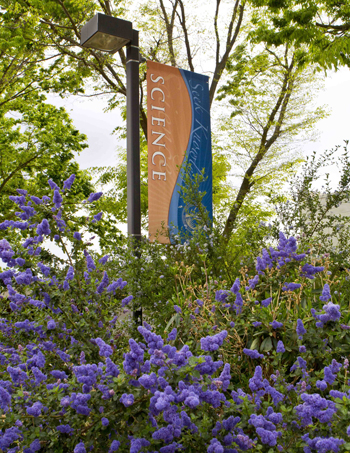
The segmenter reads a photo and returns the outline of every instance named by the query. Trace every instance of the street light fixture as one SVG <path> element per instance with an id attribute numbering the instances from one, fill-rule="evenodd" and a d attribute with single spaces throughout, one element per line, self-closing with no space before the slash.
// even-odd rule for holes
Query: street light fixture
<path id="1" fill-rule="evenodd" d="M 127 200 L 128 234 L 132 237 L 135 249 L 139 249 L 136 241 L 141 241 L 141 204 L 140 181 L 140 145 L 139 122 L 139 68 L 140 60 L 138 31 L 132 28 L 132 22 L 98 13 L 86 24 L 83 27 L 81 31 L 81 46 L 91 48 L 111 53 L 115 53 L 123 47 L 127 45 L 126 60 L 126 75 L 127 79 L 126 88 L 127 118 Z M 142 324 L 142 309 L 134 311 L 134 319 L 137 324 Z"/>
<path id="2" fill-rule="evenodd" d="M 84 26 L 81 31 L 81 44 L 82 46 L 112 53 L 116 52 L 126 45 L 130 44 L 133 36 L 132 23 L 128 21 L 99 13 L 98 13 L 86 24 Z"/>

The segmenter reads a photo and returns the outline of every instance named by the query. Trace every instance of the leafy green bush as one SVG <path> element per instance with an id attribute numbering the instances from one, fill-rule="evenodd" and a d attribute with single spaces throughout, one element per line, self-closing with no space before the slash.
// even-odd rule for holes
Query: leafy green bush
<path id="1" fill-rule="evenodd" d="M 36 451 L 85 453 L 89 451 L 169 453 L 177 451 L 219 453 L 235 453 L 245 451 L 331 452 L 348 451 L 350 392 L 348 376 L 349 331 L 349 306 L 347 294 L 340 294 L 340 288 L 347 275 L 334 279 L 328 270 L 330 263 L 328 257 L 318 261 L 308 253 L 299 253 L 294 237 L 287 239 L 281 232 L 278 248 L 263 251 L 256 264 L 257 275 L 250 278 L 246 268 L 230 287 L 213 280 L 206 268 L 205 253 L 199 255 L 205 277 L 201 284 L 191 281 L 193 266 L 173 265 L 177 290 L 168 304 L 171 314 L 164 336 L 158 335 L 147 322 L 137 329 L 143 340 L 129 338 L 129 348 L 123 348 L 122 327 L 117 327 L 117 314 L 133 299 L 125 293 L 126 283 L 122 278 L 112 281 L 106 271 L 108 256 L 94 261 L 79 231 L 71 231 L 65 219 L 65 195 L 74 181 L 72 176 L 61 189 L 50 181 L 53 197 L 35 198 L 22 191 L 13 199 L 20 208 L 19 221 L 5 221 L 0 226 L 4 230 L 18 228 L 31 234 L 20 247 L 13 249 L 7 240 L 0 241 L 0 256 L 7 267 L 0 275 L 4 289 L 2 297 L 3 317 L 0 321 L 0 407 L 1 415 L 0 450 L 7 452 L 31 453 Z M 50 268 L 40 261 L 42 246 L 49 238 L 55 239 L 67 255 L 69 264 Z M 91 194 L 87 202 L 94 203 L 102 194 Z"/>

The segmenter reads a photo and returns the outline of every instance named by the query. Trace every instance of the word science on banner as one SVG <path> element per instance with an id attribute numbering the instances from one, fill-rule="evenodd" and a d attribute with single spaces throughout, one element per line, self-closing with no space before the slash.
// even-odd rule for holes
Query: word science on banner
<path id="1" fill-rule="evenodd" d="M 148 193 L 149 215 L 149 236 L 151 241 L 157 240 L 162 243 L 170 243 L 172 235 L 179 231 L 191 232 L 196 226 L 196 208 L 185 205 L 182 193 L 185 188 L 185 166 L 189 171 L 192 178 L 205 172 L 198 189 L 201 193 L 205 193 L 202 199 L 202 205 L 207 210 L 209 219 L 212 219 L 212 168 L 210 112 L 208 77 L 203 75 L 157 63 L 148 60 L 147 67 L 148 124 Z"/>

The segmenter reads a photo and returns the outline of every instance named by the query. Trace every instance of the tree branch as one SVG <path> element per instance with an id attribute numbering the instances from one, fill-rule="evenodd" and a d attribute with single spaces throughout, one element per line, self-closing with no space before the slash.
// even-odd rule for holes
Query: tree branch
<path id="1" fill-rule="evenodd" d="M 283 83 L 277 100 L 274 107 L 271 112 L 263 130 L 258 151 L 251 163 L 249 167 L 246 171 L 234 204 L 229 214 L 223 233 L 224 241 L 227 243 L 232 233 L 240 209 L 251 189 L 254 184 L 253 176 L 259 164 L 264 158 L 271 147 L 280 135 L 281 131 L 281 127 L 284 120 L 290 98 L 293 90 L 294 84 L 293 70 L 294 68 L 294 57 L 284 76 Z M 275 123 L 275 128 L 272 135 L 268 140 L 268 135 L 271 128 Z M 276 125 L 275 120 L 280 111 Z"/>
<path id="2" fill-rule="evenodd" d="M 177 11 L 177 15 L 179 19 L 179 21 L 184 33 L 185 43 L 187 55 L 188 64 L 191 71 L 194 72 L 193 59 L 192 55 L 191 54 L 191 49 L 189 41 L 188 32 L 186 24 L 186 19 L 184 5 L 182 0 L 179 0 L 179 3 L 181 11 L 181 16 Z"/>
<path id="3" fill-rule="evenodd" d="M 72 25 L 74 31 L 77 37 L 80 39 L 80 33 L 76 27 L 76 25 L 72 17 L 67 9 L 64 4 L 62 0 L 56 0 L 61 6 L 69 20 Z"/>
<path id="4" fill-rule="evenodd" d="M 159 0 L 160 5 L 163 15 L 166 26 L 167 35 L 167 39 L 169 52 L 171 65 L 175 67 L 176 66 L 175 54 L 173 44 L 173 35 L 174 23 L 177 5 L 178 5 L 178 0 L 175 0 L 175 4 L 173 4 L 173 9 L 170 21 L 166 11 L 163 0 Z"/>
<path id="5" fill-rule="evenodd" d="M 231 18 L 228 32 L 227 37 L 227 43 L 225 52 L 222 58 L 220 60 L 220 39 L 217 27 L 217 16 L 219 9 L 219 5 L 221 0 L 217 0 L 217 5 L 215 18 L 214 23 L 216 38 L 217 42 L 216 57 L 216 64 L 212 81 L 210 87 L 209 95 L 210 101 L 210 105 L 212 104 L 217 88 L 220 79 L 228 61 L 231 51 L 235 43 L 241 27 L 244 14 L 245 0 L 236 0 Z M 232 38 L 231 36 L 234 24 L 236 18 L 237 20 L 236 26 Z M 239 9 L 239 15 L 237 19 L 237 12 Z"/>

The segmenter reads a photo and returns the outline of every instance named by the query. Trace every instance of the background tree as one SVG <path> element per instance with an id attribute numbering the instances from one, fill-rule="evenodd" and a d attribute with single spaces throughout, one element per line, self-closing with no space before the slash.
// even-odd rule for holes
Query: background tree
<path id="1" fill-rule="evenodd" d="M 236 164 L 234 175 L 239 186 L 235 194 L 235 199 L 231 206 L 224 230 L 224 236 L 228 239 L 234 229 L 242 222 L 247 223 L 247 208 L 243 217 L 240 212 L 244 204 L 261 204 L 274 193 L 274 199 L 281 191 L 285 183 L 294 171 L 302 156 L 297 150 L 297 139 L 311 139 L 315 123 L 325 115 L 324 108 L 314 108 L 312 101 L 316 89 L 320 88 L 319 78 L 313 74 L 312 68 L 302 70 L 296 65 L 294 49 L 287 45 L 283 48 L 268 47 L 254 55 L 254 51 L 248 49 L 246 44 L 236 49 L 228 69 L 230 76 L 228 83 L 221 88 L 219 99 L 227 99 L 229 104 L 233 109 L 230 119 L 225 118 L 220 132 L 224 131 L 223 140 L 226 144 L 227 153 Z M 310 92 L 310 86 L 315 90 Z"/>
<path id="2" fill-rule="evenodd" d="M 344 65 L 350 66 L 350 0 L 317 0 L 250 0 L 250 4 L 255 8 L 252 21 L 255 26 L 252 35 L 256 40 L 265 42 L 269 44 L 280 45 L 287 42 L 294 45 L 298 49 L 297 58 L 299 64 L 305 64 L 311 61 L 323 68 L 337 68 Z"/>
<path id="3" fill-rule="evenodd" d="M 76 194 L 88 195 L 92 188 L 89 177 L 86 172 L 81 172 L 75 160 L 75 154 L 87 147 L 85 136 L 77 131 L 64 108 L 59 109 L 46 102 L 45 92 L 56 87 L 59 80 L 63 85 L 68 82 L 59 54 L 52 54 L 38 42 L 36 31 L 37 19 L 27 10 L 12 2 L 2 2 L 0 13 L 0 214 L 0 220 L 13 205 L 8 199 L 8 195 L 17 195 L 16 189 L 21 186 L 35 194 L 40 194 L 47 185 L 47 179 L 52 178 L 59 184 L 74 172 L 77 177 Z"/>
<path id="4" fill-rule="evenodd" d="M 108 108 L 120 107 L 125 113 L 125 54 L 122 48 L 117 55 L 110 55 L 91 49 L 85 49 L 80 46 L 80 31 L 83 25 L 97 12 L 133 20 L 135 28 L 141 29 L 141 52 L 146 58 L 163 63 L 186 68 L 192 71 L 204 72 L 211 75 L 210 88 L 210 100 L 212 107 L 213 119 L 222 104 L 217 102 L 218 89 L 226 82 L 226 70 L 234 65 L 235 58 L 239 58 L 241 44 L 247 39 L 248 25 L 253 13 L 247 2 L 243 0 L 228 1 L 216 0 L 213 9 L 213 2 L 208 0 L 190 2 L 183 0 L 150 0 L 126 4 L 122 0 L 111 1 L 49 0 L 42 2 L 31 0 L 0 0 L 0 4 L 5 11 L 12 8 L 17 13 L 29 18 L 35 25 L 35 44 L 46 55 L 51 57 L 47 64 L 48 68 L 65 68 L 54 74 L 50 85 L 46 84 L 48 90 L 52 90 L 62 93 L 89 96 L 108 95 Z M 284 112 L 285 104 L 289 102 L 292 79 L 286 74 L 283 94 L 280 101 L 276 100 L 276 110 L 271 112 L 271 117 L 265 141 L 270 139 L 271 121 L 277 129 L 281 129 L 285 117 Z M 146 65 L 142 64 L 140 72 L 140 122 L 145 141 L 147 138 L 147 116 L 145 110 L 145 77 Z M 236 210 L 231 199 L 230 215 L 225 232 L 227 238 L 233 230 L 232 212 Z M 263 151 L 257 154 L 258 161 L 253 165 L 254 171 L 267 152 Z M 249 63 L 240 59 L 237 64 L 247 64 L 247 69 L 242 68 L 242 72 L 249 71 Z M 290 63 L 289 73 L 294 73 L 296 64 Z M 249 169 L 244 184 L 251 178 Z M 110 172 L 104 180 L 112 176 Z M 266 147 L 267 143 L 262 143 L 262 147 Z M 146 194 L 146 187 L 141 190 Z M 217 151 L 214 156 L 220 155 Z"/>
<path id="5" fill-rule="evenodd" d="M 350 199 L 350 164 L 347 141 L 343 147 L 339 146 L 324 152 L 319 157 L 315 153 L 306 160 L 302 167 L 302 171 L 291 179 L 288 192 L 289 197 L 285 202 L 277 204 L 276 209 L 278 215 L 274 224 L 273 233 L 276 237 L 277 231 L 282 229 L 295 235 L 303 248 L 311 247 L 316 254 L 329 256 L 332 263 L 332 270 L 343 270 L 349 266 L 350 246 L 350 229 L 348 213 L 346 209 Z M 332 174 L 328 171 L 332 168 Z"/>

